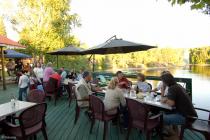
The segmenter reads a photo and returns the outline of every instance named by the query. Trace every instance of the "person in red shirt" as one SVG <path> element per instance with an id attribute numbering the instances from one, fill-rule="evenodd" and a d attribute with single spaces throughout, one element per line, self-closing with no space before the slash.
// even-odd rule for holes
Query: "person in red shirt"
<path id="1" fill-rule="evenodd" d="M 117 79 L 118 77 L 119 83 L 118 84 L 119 88 L 129 89 L 131 85 L 131 82 L 125 77 L 124 76 L 122 72 L 123 71 L 119 71 L 116 73 Z"/>
<path id="2" fill-rule="evenodd" d="M 62 77 L 61 76 L 62 71 L 60 70 L 57 72 L 55 72 L 51 75 L 49 76 L 52 78 L 58 80 L 58 87 L 60 87 Z"/>

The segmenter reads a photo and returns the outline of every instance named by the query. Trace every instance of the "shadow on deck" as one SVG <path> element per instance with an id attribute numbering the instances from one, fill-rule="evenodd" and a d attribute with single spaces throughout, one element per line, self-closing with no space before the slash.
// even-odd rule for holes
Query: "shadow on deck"
<path id="1" fill-rule="evenodd" d="M 57 103 L 57 106 L 54 106 L 54 102 L 53 101 L 49 102 L 48 100 L 46 101 L 48 105 L 47 112 L 46 120 L 47 126 L 48 139 L 51 140 L 102 140 L 103 138 L 103 123 L 96 121 L 92 134 L 89 134 L 90 126 L 90 122 L 83 112 L 81 113 L 77 123 L 78 124 L 74 125 L 75 108 L 75 104 L 74 100 L 69 108 L 68 106 L 68 102 L 67 97 L 63 96 L 65 97 L 60 98 Z M 126 131 L 124 131 L 121 135 L 120 131 L 117 126 L 114 126 L 110 123 L 109 122 L 108 140 L 124 140 L 126 135 Z M 18 91 L 16 85 L 9 85 L 7 90 L 5 91 L 4 91 L 0 89 L 0 103 L 4 103 L 10 101 L 10 98 L 12 94 L 17 95 Z M 188 140 L 203 140 L 203 137 L 199 134 L 188 131 L 186 131 L 185 135 L 185 139 Z M 144 136 L 135 129 L 133 129 L 129 140 L 143 140 Z M 39 134 L 37 138 L 39 140 L 43 140 L 43 138 L 42 134 Z M 154 136 L 153 135 L 152 140 L 159 140 L 158 136 Z M 169 140 L 178 139 L 176 138 L 169 138 Z"/>

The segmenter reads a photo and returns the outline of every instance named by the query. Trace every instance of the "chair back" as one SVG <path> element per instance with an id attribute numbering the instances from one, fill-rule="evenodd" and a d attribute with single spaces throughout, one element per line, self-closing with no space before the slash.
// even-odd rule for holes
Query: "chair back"
<path id="1" fill-rule="evenodd" d="M 104 104 L 102 100 L 96 96 L 92 95 L 88 96 L 90 97 L 90 107 L 93 113 L 94 118 L 98 119 L 103 121 L 104 119 Z"/>
<path id="2" fill-rule="evenodd" d="M 144 124 L 144 128 L 146 128 L 148 116 L 149 111 L 146 105 L 143 104 L 137 101 L 132 99 L 126 98 L 127 105 L 128 109 L 129 117 L 129 121 L 132 121 L 130 122 L 135 121 L 142 122 Z"/>
<path id="3" fill-rule="evenodd" d="M 39 124 L 44 122 L 45 112 L 46 114 L 47 104 L 45 103 L 40 103 L 42 104 L 38 104 L 25 110 L 20 114 L 19 118 L 20 126 L 23 134 L 24 133 L 26 132 L 24 130 L 32 128 L 37 127 L 42 127 L 43 124 L 40 126 L 41 125 Z"/>
<path id="4" fill-rule="evenodd" d="M 68 85 L 67 91 L 70 97 L 71 97 L 73 92 L 73 88 L 75 85 L 74 84 L 69 82 Z"/>
<path id="5" fill-rule="evenodd" d="M 38 103 L 42 103 L 45 102 L 45 94 L 42 90 L 34 89 L 35 90 L 31 90 L 28 95 L 27 97 L 27 101 L 32 102 Z"/>
<path id="6" fill-rule="evenodd" d="M 48 82 L 44 84 L 43 85 L 44 89 L 46 93 L 52 93 L 56 90 L 58 89 L 58 80 L 55 79 L 50 77 Z"/>

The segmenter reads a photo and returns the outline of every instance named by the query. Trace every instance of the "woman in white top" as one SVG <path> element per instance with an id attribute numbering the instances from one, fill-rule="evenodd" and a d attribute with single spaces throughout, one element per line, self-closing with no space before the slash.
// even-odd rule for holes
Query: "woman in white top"
<path id="1" fill-rule="evenodd" d="M 43 68 L 42 68 L 40 63 L 37 63 L 37 66 L 33 69 L 35 70 L 33 70 L 39 82 L 42 83 L 43 79 L 43 75 L 44 71 Z"/>
<path id="2" fill-rule="evenodd" d="M 117 110 L 115 109 L 121 105 L 124 106 L 126 106 L 126 101 L 121 89 L 117 87 L 118 83 L 119 83 L 117 78 L 113 78 L 110 82 L 108 86 L 108 88 L 106 92 L 104 101 L 105 109 L 110 114 L 116 113 Z"/>

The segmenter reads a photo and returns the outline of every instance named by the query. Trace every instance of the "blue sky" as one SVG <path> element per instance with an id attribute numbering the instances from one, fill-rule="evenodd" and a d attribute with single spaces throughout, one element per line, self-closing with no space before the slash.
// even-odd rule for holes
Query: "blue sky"
<path id="1" fill-rule="evenodd" d="M 153 45 L 157 45 L 163 47 L 184 47 L 186 48 L 193 47 L 210 46 L 210 15 L 205 15 L 199 11 L 191 10 L 189 4 L 183 5 L 181 6 L 177 5 L 172 7 L 167 0 L 72 0 L 71 4 L 71 8 L 72 12 L 77 13 L 80 17 L 81 22 L 82 26 L 73 30 L 73 34 L 77 36 L 80 39 L 82 43 L 86 43 L 89 47 L 102 43 L 112 36 L 116 35 L 120 38 L 140 43 L 144 43 Z M 16 40 L 18 39 L 18 35 L 11 29 L 11 27 L 7 21 L 5 21 L 7 24 L 7 30 L 10 37 Z M 7 3 L 11 8 L 9 9 L 15 9 L 16 3 L 14 0 L 8 0 Z M 0 13 L 14 13 L 14 10 L 5 11 L 3 8 Z M 4 0 L 0 0 L 1 4 Z M 12 1 L 12 5 L 10 2 Z"/>

